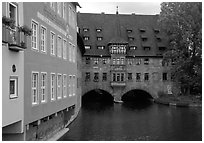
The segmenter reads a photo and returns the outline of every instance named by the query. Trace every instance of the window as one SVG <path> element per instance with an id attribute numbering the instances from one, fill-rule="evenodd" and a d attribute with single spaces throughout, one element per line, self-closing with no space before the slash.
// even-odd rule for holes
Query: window
<path id="1" fill-rule="evenodd" d="M 90 81 L 90 72 L 86 72 L 85 75 L 85 81 Z"/>
<path id="2" fill-rule="evenodd" d="M 120 73 L 117 73 L 116 80 L 117 81 L 119 82 L 120 80 Z"/>
<path id="3" fill-rule="evenodd" d="M 99 58 L 94 58 L 94 64 L 98 64 L 99 62 Z"/>
<path id="4" fill-rule="evenodd" d="M 97 40 L 100 41 L 104 38 L 102 37 L 97 37 Z"/>
<path id="5" fill-rule="evenodd" d="M 41 102 L 46 102 L 46 79 L 47 81 L 46 76 L 47 74 L 43 72 L 41 74 Z"/>
<path id="6" fill-rule="evenodd" d="M 146 30 L 142 28 L 141 27 L 140 32 L 144 33 Z"/>
<path id="7" fill-rule="evenodd" d="M 154 29 L 154 31 L 157 35 L 160 31 L 159 29 Z"/>
<path id="8" fill-rule="evenodd" d="M 63 59 L 67 59 L 67 44 L 66 40 L 63 40 Z"/>
<path id="9" fill-rule="evenodd" d="M 91 49 L 91 46 L 86 45 L 85 48 L 86 49 Z"/>
<path id="10" fill-rule="evenodd" d="M 123 82 L 125 78 L 125 74 L 123 73 L 121 73 L 121 82 Z"/>
<path id="11" fill-rule="evenodd" d="M 55 2 L 50 2 L 50 6 L 55 12 Z"/>
<path id="12" fill-rule="evenodd" d="M 57 53 L 58 57 L 62 57 L 62 39 L 59 35 L 58 37 L 57 46 Z"/>
<path id="13" fill-rule="evenodd" d="M 97 32 L 101 32 L 103 30 L 101 29 L 96 29 Z"/>
<path id="14" fill-rule="evenodd" d="M 57 2 L 57 12 L 61 17 L 61 2 Z"/>
<path id="15" fill-rule="evenodd" d="M 107 81 L 107 73 L 103 73 L 102 81 Z"/>
<path id="16" fill-rule="evenodd" d="M 142 37 L 142 41 L 144 42 L 147 41 L 147 37 Z"/>
<path id="17" fill-rule="evenodd" d="M 147 58 L 145 59 L 144 60 L 144 64 L 147 65 L 149 64 L 149 59 Z"/>
<path id="18" fill-rule="evenodd" d="M 107 63 L 107 59 L 104 58 L 103 60 L 103 64 L 106 64 Z"/>
<path id="19" fill-rule="evenodd" d="M 120 58 L 117 58 L 117 64 L 120 64 Z"/>
<path id="20" fill-rule="evenodd" d="M 72 60 L 72 45 L 73 44 L 69 43 L 69 62 L 73 61 Z"/>
<path id="21" fill-rule="evenodd" d="M 75 53 L 75 48 L 76 50 L 75 45 L 72 45 L 72 50 L 73 54 L 72 52 L 73 56 L 72 58 L 73 62 L 74 64 L 75 62 L 75 58 L 76 60 Z"/>
<path id="22" fill-rule="evenodd" d="M 16 76 L 11 76 L 10 79 L 9 90 L 9 94 L 10 92 L 9 97 L 11 99 L 19 97 L 18 96 L 18 77 Z"/>
<path id="23" fill-rule="evenodd" d="M 66 21 L 66 4 L 67 3 L 63 2 L 63 7 L 62 11 L 63 9 L 62 16 Z"/>
<path id="24" fill-rule="evenodd" d="M 141 73 L 136 73 L 136 79 L 137 83 L 139 81 L 141 81 Z"/>
<path id="25" fill-rule="evenodd" d="M 32 28 L 32 32 L 31 43 L 31 47 L 36 50 L 38 50 L 37 43 L 38 27 L 38 24 L 36 22 L 32 21 L 31 28 Z"/>
<path id="26" fill-rule="evenodd" d="M 72 84 L 73 96 L 75 96 L 75 90 L 76 92 L 75 87 L 75 75 L 73 75 L 73 77 L 72 81 L 73 79 Z"/>
<path id="27" fill-rule="evenodd" d="M 90 58 L 88 57 L 86 57 L 86 64 L 90 64 Z"/>
<path id="28" fill-rule="evenodd" d="M 128 64 L 131 65 L 133 64 L 133 60 L 132 59 L 128 59 Z"/>
<path id="29" fill-rule="evenodd" d="M 85 35 L 84 40 L 88 41 L 86 40 L 89 40 L 89 38 L 90 37 L 86 36 Z"/>
<path id="30" fill-rule="evenodd" d="M 158 42 L 161 42 L 161 38 L 159 37 L 156 38 Z"/>
<path id="31" fill-rule="evenodd" d="M 65 73 L 63 76 L 63 97 L 66 98 L 67 96 L 67 75 Z"/>
<path id="32" fill-rule="evenodd" d="M 135 46 L 130 46 L 130 50 L 136 50 L 138 48 Z"/>
<path id="33" fill-rule="evenodd" d="M 51 55 L 55 55 L 55 35 L 52 31 L 50 34 L 51 34 L 50 39 L 50 41 L 51 45 L 50 43 L 51 51 L 50 49 Z"/>
<path id="34" fill-rule="evenodd" d="M 112 81 L 115 82 L 116 80 L 116 73 L 113 73 L 112 76 Z"/>
<path id="35" fill-rule="evenodd" d="M 84 33 L 85 32 L 89 31 L 89 29 L 87 28 L 83 28 Z"/>
<path id="36" fill-rule="evenodd" d="M 55 74 L 53 73 L 51 73 L 51 80 L 50 78 L 51 82 L 50 80 L 51 86 L 50 90 L 51 88 L 51 101 L 55 100 L 55 92 L 56 94 L 55 89 Z"/>
<path id="37" fill-rule="evenodd" d="M 116 63 L 116 59 L 114 57 L 113 59 L 113 65 L 117 64 Z"/>
<path id="38" fill-rule="evenodd" d="M 144 78 L 145 81 L 148 81 L 149 79 L 149 73 L 145 73 Z"/>
<path id="39" fill-rule="evenodd" d="M 15 26 L 19 25 L 16 23 L 18 22 L 17 17 L 17 6 L 12 3 L 9 3 L 9 17 L 13 20 L 15 21 Z"/>
<path id="40" fill-rule="evenodd" d="M 128 38 L 129 41 L 133 41 L 134 39 L 134 37 L 128 37 Z"/>
<path id="41" fill-rule="evenodd" d="M 38 73 L 34 73 L 33 71 L 32 76 L 32 85 L 31 83 L 32 87 L 32 103 L 33 105 L 38 104 Z"/>
<path id="42" fill-rule="evenodd" d="M 72 90 L 71 86 L 72 82 L 71 84 L 72 80 L 72 75 L 69 75 L 68 85 L 69 97 L 73 96 L 72 95 Z"/>
<path id="43" fill-rule="evenodd" d="M 57 76 L 57 98 L 60 99 L 62 98 L 62 76 L 63 75 L 59 74 Z"/>
<path id="44" fill-rule="evenodd" d="M 132 30 L 128 29 L 127 30 L 128 33 L 132 33 Z"/>
<path id="45" fill-rule="evenodd" d="M 97 46 L 97 49 L 101 49 L 101 50 L 105 49 L 105 46 Z"/>
<path id="46" fill-rule="evenodd" d="M 165 51 L 166 49 L 166 47 L 159 47 L 160 52 L 161 51 Z"/>
<path id="47" fill-rule="evenodd" d="M 126 58 L 121 58 L 121 64 L 125 64 L 125 61 L 124 63 L 125 59 Z"/>
<path id="48" fill-rule="evenodd" d="M 128 73 L 128 80 L 132 80 L 132 73 Z"/>
<path id="49" fill-rule="evenodd" d="M 141 63 L 141 59 L 136 59 L 136 65 L 140 65 Z"/>
<path id="50" fill-rule="evenodd" d="M 99 81 L 99 73 L 94 73 L 94 80 L 92 81 L 97 82 Z"/>
<path id="51" fill-rule="evenodd" d="M 42 26 L 41 27 L 41 31 L 40 29 L 41 33 L 41 37 L 40 41 L 41 45 L 41 52 L 46 52 L 46 44 L 45 46 L 46 42 L 46 28 Z"/>
<path id="52" fill-rule="evenodd" d="M 162 77 L 163 81 L 167 81 L 167 73 L 163 73 L 163 79 Z"/>

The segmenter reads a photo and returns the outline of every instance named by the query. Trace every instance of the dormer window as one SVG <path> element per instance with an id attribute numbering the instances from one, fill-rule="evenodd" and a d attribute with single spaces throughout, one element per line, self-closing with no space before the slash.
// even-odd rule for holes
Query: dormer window
<path id="1" fill-rule="evenodd" d="M 144 59 L 144 64 L 147 65 L 149 64 L 149 59 L 147 58 Z"/>
<path id="2" fill-rule="evenodd" d="M 89 31 L 89 29 L 87 28 L 83 28 L 84 33 L 85 32 Z"/>
<path id="3" fill-rule="evenodd" d="M 101 49 L 101 50 L 105 49 L 105 46 L 97 46 L 97 49 Z"/>
<path id="4" fill-rule="evenodd" d="M 160 32 L 159 29 L 154 29 L 154 32 L 157 34 Z"/>
<path id="5" fill-rule="evenodd" d="M 103 30 L 101 29 L 96 29 L 96 32 L 101 32 Z"/>
<path id="6" fill-rule="evenodd" d="M 138 48 L 135 46 L 130 46 L 130 50 L 136 50 Z"/>
<path id="7" fill-rule="evenodd" d="M 87 45 L 86 44 L 85 49 L 91 49 L 91 46 Z"/>
<path id="8" fill-rule="evenodd" d="M 145 46 L 144 49 L 146 51 L 150 51 L 150 47 L 149 46 Z"/>
<path id="9" fill-rule="evenodd" d="M 97 37 L 97 40 L 100 41 L 104 38 L 102 37 Z"/>
<path id="10" fill-rule="evenodd" d="M 128 34 L 129 33 L 132 33 L 132 30 L 131 29 L 127 29 Z"/>
<path id="11" fill-rule="evenodd" d="M 86 36 L 85 35 L 84 40 L 88 41 L 86 40 L 89 40 L 89 38 L 90 37 Z"/>
<path id="12" fill-rule="evenodd" d="M 130 41 L 134 41 L 134 37 L 128 37 L 129 42 Z"/>
<path id="13" fill-rule="evenodd" d="M 140 32 L 144 33 L 146 30 L 142 28 L 141 27 Z"/>
<path id="14" fill-rule="evenodd" d="M 157 37 L 157 41 L 160 42 L 161 42 L 161 38 L 159 37 Z"/>

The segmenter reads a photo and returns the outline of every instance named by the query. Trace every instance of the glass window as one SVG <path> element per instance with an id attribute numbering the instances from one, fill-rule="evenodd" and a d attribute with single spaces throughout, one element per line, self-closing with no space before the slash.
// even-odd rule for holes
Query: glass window
<path id="1" fill-rule="evenodd" d="M 52 31 L 50 34 L 51 34 L 50 38 L 51 48 L 50 53 L 51 51 L 51 55 L 55 55 L 55 35 Z"/>
<path id="2" fill-rule="evenodd" d="M 85 48 L 86 49 L 91 49 L 91 46 L 86 45 Z"/>
<path id="3" fill-rule="evenodd" d="M 125 78 L 125 74 L 123 73 L 121 73 L 121 81 L 123 82 Z"/>
<path id="4" fill-rule="evenodd" d="M 149 79 L 149 73 L 145 73 L 144 78 L 145 81 L 148 81 Z"/>
<path id="5" fill-rule="evenodd" d="M 51 84 L 50 82 L 51 86 L 51 100 L 55 100 L 55 92 L 56 94 L 55 89 L 55 74 L 53 73 L 51 73 L 51 82 L 50 80 Z"/>
<path id="6" fill-rule="evenodd" d="M 99 73 L 94 73 L 94 82 L 98 82 L 99 80 Z"/>
<path id="7" fill-rule="evenodd" d="M 15 77 L 11 76 L 10 79 L 10 83 L 9 87 L 10 91 L 9 89 L 10 94 L 9 98 L 12 99 L 13 98 L 17 98 L 18 96 L 18 77 Z"/>
<path id="8" fill-rule="evenodd" d="M 60 16 L 61 16 L 61 9 L 62 11 L 61 6 L 61 2 L 57 2 L 57 11 Z"/>
<path id="9" fill-rule="evenodd" d="M 97 32 L 101 32 L 103 30 L 101 29 L 96 29 Z"/>
<path id="10" fill-rule="evenodd" d="M 99 58 L 94 58 L 94 64 L 98 64 L 99 62 Z"/>
<path id="11" fill-rule="evenodd" d="M 67 75 L 65 73 L 63 76 L 63 97 L 66 98 L 67 96 Z"/>
<path id="12" fill-rule="evenodd" d="M 46 76 L 48 74 L 44 73 L 41 73 L 41 102 L 46 102 L 46 79 L 47 81 Z"/>
<path id="13" fill-rule="evenodd" d="M 69 62 L 73 61 L 72 60 L 72 45 L 73 44 L 69 43 Z"/>
<path id="14" fill-rule="evenodd" d="M 97 37 L 97 40 L 100 41 L 104 38 L 101 37 Z"/>
<path id="15" fill-rule="evenodd" d="M 15 21 L 15 26 L 17 26 L 17 6 L 12 3 L 9 3 L 9 16 L 11 19 Z"/>
<path id="16" fill-rule="evenodd" d="M 46 52 L 46 44 L 45 46 L 46 42 L 46 28 L 45 28 L 41 26 L 41 40 L 40 38 L 41 46 L 41 50 L 42 52 Z"/>
<path id="17" fill-rule="evenodd" d="M 90 37 L 86 36 L 85 35 L 84 40 L 88 41 L 86 40 L 89 40 L 89 38 Z"/>
<path id="18" fill-rule="evenodd" d="M 126 58 L 121 58 L 121 64 L 125 64 L 125 61 L 124 63 L 125 59 Z"/>
<path id="19" fill-rule="evenodd" d="M 66 21 L 66 4 L 67 3 L 63 2 L 63 7 L 62 11 L 63 9 L 62 16 Z"/>
<path id="20" fill-rule="evenodd" d="M 62 76 L 63 75 L 59 74 L 57 76 L 57 98 L 60 99 L 62 98 Z"/>
<path id="21" fill-rule="evenodd" d="M 136 73 L 136 81 L 141 81 L 141 73 Z"/>
<path id="22" fill-rule="evenodd" d="M 63 40 L 63 59 L 67 59 L 67 44 L 66 40 Z"/>
<path id="23" fill-rule="evenodd" d="M 50 2 L 50 6 L 55 12 L 55 2 Z"/>
<path id="24" fill-rule="evenodd" d="M 85 75 L 85 81 L 90 81 L 90 72 L 86 72 Z"/>
<path id="25" fill-rule="evenodd" d="M 117 64 L 120 64 L 120 58 L 117 58 Z"/>
<path id="26" fill-rule="evenodd" d="M 38 73 L 32 73 L 32 104 L 38 104 Z"/>
<path id="27" fill-rule="evenodd" d="M 147 58 L 144 59 L 144 64 L 147 65 L 149 64 L 149 59 Z"/>
<path id="28" fill-rule="evenodd" d="M 116 80 L 116 73 L 113 73 L 112 76 L 112 81 L 115 82 Z"/>
<path id="29" fill-rule="evenodd" d="M 58 36 L 57 46 L 58 44 L 57 49 L 57 53 L 58 57 L 62 57 L 62 38 Z"/>
<path id="30" fill-rule="evenodd" d="M 128 80 L 132 80 L 132 73 L 128 73 Z"/>
<path id="31" fill-rule="evenodd" d="M 68 85 L 69 97 L 73 96 L 72 95 L 72 87 L 71 89 L 72 82 L 71 84 L 72 80 L 72 75 L 69 75 Z"/>
<path id="32" fill-rule="evenodd" d="M 31 28 L 32 28 L 32 32 L 31 43 L 31 47 L 36 50 L 38 50 L 37 43 L 38 27 L 38 24 L 36 22 L 32 21 Z"/>

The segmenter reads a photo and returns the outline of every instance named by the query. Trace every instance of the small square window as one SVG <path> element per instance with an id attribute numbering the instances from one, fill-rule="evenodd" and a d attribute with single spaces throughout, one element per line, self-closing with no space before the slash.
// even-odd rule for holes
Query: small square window
<path id="1" fill-rule="evenodd" d="M 85 49 L 91 49 L 91 46 L 87 46 L 89 45 L 85 46 Z"/>
<path id="2" fill-rule="evenodd" d="M 97 32 L 101 32 L 103 30 L 101 29 L 96 29 Z"/>
<path id="3" fill-rule="evenodd" d="M 85 32 L 89 31 L 89 29 L 87 28 L 83 28 L 84 33 Z"/>
<path id="4" fill-rule="evenodd" d="M 86 36 L 85 35 L 84 40 L 88 41 L 86 40 L 89 40 L 89 38 L 90 37 Z"/>
<path id="5" fill-rule="evenodd" d="M 10 79 L 9 92 L 9 98 L 11 99 L 19 97 L 18 96 L 18 77 L 11 76 Z"/>
<path id="6" fill-rule="evenodd" d="M 128 38 L 129 41 L 133 41 L 134 39 L 134 37 L 128 37 Z"/>
<path id="7" fill-rule="evenodd" d="M 128 34 L 129 33 L 132 33 L 132 30 L 131 29 L 127 29 Z"/>
<path id="8" fill-rule="evenodd" d="M 102 41 L 103 39 L 103 37 L 97 37 L 97 38 L 98 41 Z"/>

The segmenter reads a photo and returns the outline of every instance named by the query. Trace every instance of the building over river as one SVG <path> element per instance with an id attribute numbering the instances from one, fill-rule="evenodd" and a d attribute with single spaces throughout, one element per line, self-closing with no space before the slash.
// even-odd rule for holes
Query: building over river
<path id="1" fill-rule="evenodd" d="M 83 65 L 82 72 L 83 76 L 82 85 L 82 95 L 96 89 L 100 89 L 109 93 L 113 96 L 115 101 L 121 101 L 122 96 L 126 93 L 132 90 L 141 90 L 150 94 L 153 98 L 157 98 L 159 92 L 162 92 L 172 94 L 172 90 L 171 75 L 168 70 L 169 66 L 162 61 L 163 55 L 168 45 L 168 39 L 166 34 L 160 29 L 157 21 L 158 19 L 158 15 L 140 15 L 132 14 L 128 15 L 116 13 L 117 14 L 107 14 L 103 13 L 99 14 L 87 13 L 78 13 L 78 25 L 81 37 L 83 37 L 86 52 L 83 57 Z"/>

